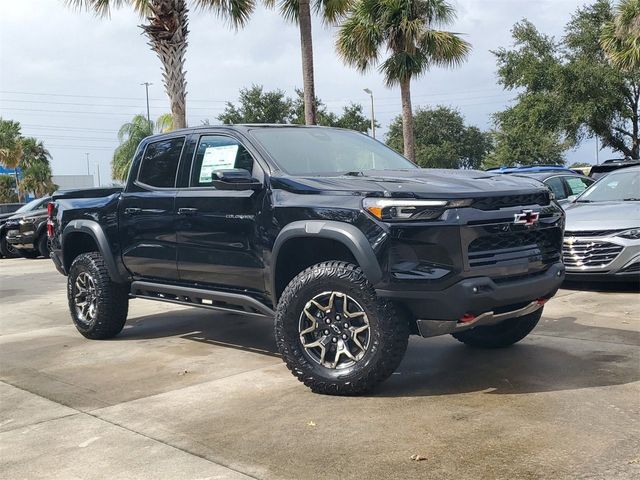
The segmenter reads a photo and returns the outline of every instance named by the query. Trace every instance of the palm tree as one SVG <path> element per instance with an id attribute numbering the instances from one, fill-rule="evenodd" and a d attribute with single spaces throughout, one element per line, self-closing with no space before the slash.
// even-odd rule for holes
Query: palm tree
<path id="1" fill-rule="evenodd" d="M 20 163 L 20 166 L 25 169 L 36 164 L 43 164 L 49 166 L 51 157 L 50 152 L 45 147 L 42 141 L 32 137 L 22 138 L 22 155 Z"/>
<path id="2" fill-rule="evenodd" d="M 311 18 L 312 7 L 316 14 L 320 15 L 325 24 L 335 24 L 347 12 L 352 0 L 314 0 L 312 5 L 311 0 L 265 0 L 265 4 L 269 7 L 277 5 L 285 20 L 299 24 L 302 60 L 304 107 L 305 124 L 310 125 L 316 125 L 316 113 L 313 50 Z"/>
<path id="3" fill-rule="evenodd" d="M 25 168 L 23 172 L 23 180 L 21 185 L 21 189 L 26 192 L 32 192 L 36 198 L 39 198 L 52 193 L 58 188 L 52 181 L 51 177 L 52 173 L 49 165 L 45 163 L 35 163 Z"/>
<path id="4" fill-rule="evenodd" d="M 156 122 L 149 122 L 145 116 L 140 114 L 134 116 L 132 120 L 121 126 L 118 132 L 118 137 L 120 144 L 115 150 L 112 161 L 112 177 L 116 180 L 125 181 L 132 161 L 139 143 L 146 137 L 153 134 L 155 129 L 158 133 L 164 133 L 173 130 L 173 120 L 171 114 L 164 114 L 160 116 Z"/>
<path id="5" fill-rule="evenodd" d="M 0 164 L 9 169 L 14 170 L 15 181 L 18 192 L 18 198 L 20 201 L 19 179 L 17 169 L 20 164 L 22 156 L 22 141 L 20 123 L 9 120 L 3 120 L 0 116 Z"/>
<path id="6" fill-rule="evenodd" d="M 463 40 L 455 33 L 434 29 L 434 27 L 450 24 L 456 16 L 453 8 L 443 0 L 358 0 L 338 31 L 337 50 L 345 62 L 363 72 L 378 64 L 388 87 L 400 84 L 402 108 L 404 155 L 412 161 L 416 159 L 410 88 L 412 78 L 422 75 L 433 66 L 453 67 L 459 64 L 465 59 L 471 48 L 470 44 Z M 382 62 L 384 52 L 389 54 Z"/>
<path id="7" fill-rule="evenodd" d="M 615 16 L 613 20 L 604 24 L 602 30 L 600 41 L 602 47 L 612 64 L 618 68 L 625 71 L 630 71 L 637 70 L 640 66 L 640 0 L 622 0 L 615 9 Z"/>
<path id="8" fill-rule="evenodd" d="M 175 128 L 186 128 L 186 82 L 184 64 L 188 32 L 188 12 L 186 0 L 65 0 L 67 4 L 77 8 L 83 7 L 99 16 L 108 17 L 111 9 L 127 4 L 131 5 L 140 16 L 147 21 L 140 27 L 148 38 L 150 47 L 158 56 L 162 62 L 164 86 L 170 101 L 170 106 Z M 191 0 L 196 7 L 210 10 L 228 21 L 236 28 L 244 26 L 255 7 L 255 0 Z"/>

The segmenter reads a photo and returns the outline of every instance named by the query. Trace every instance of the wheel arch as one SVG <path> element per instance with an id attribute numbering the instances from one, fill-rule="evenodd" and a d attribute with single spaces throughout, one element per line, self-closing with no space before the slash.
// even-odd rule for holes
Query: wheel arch
<path id="1" fill-rule="evenodd" d="M 355 262 L 362 270 L 368 281 L 375 285 L 382 279 L 382 272 L 376 256 L 371 245 L 362 231 L 353 225 L 336 221 L 311 220 L 291 222 L 281 230 L 276 239 L 272 250 L 270 279 L 272 299 L 275 307 L 286 285 L 294 276 L 305 268 L 320 261 L 335 260 L 342 260 Z M 312 263 L 297 269 L 283 268 L 285 258 L 289 258 L 287 254 L 295 247 L 301 248 L 305 246 L 318 254 Z M 317 250 L 318 245 L 329 246 L 336 246 L 328 257 Z"/>
<path id="2" fill-rule="evenodd" d="M 122 277 L 117 266 L 107 238 L 101 226 L 96 221 L 79 219 L 70 222 L 65 227 L 62 234 L 61 239 L 64 269 L 68 272 L 73 261 L 78 255 L 92 251 L 98 251 L 102 256 L 112 281 L 119 283 L 123 283 L 128 280 Z"/>

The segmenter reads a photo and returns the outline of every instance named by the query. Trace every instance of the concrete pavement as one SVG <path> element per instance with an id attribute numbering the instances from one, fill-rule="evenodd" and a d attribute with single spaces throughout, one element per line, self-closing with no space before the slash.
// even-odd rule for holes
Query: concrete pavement
<path id="1" fill-rule="evenodd" d="M 131 301 L 129 323 L 114 341 L 88 341 L 78 334 L 70 321 L 65 298 L 65 280 L 48 260 L 3 259 L 0 268 L 0 478 L 165 478 L 169 479 L 234 478 L 399 478 L 469 479 L 486 478 L 638 478 L 640 472 L 640 296 L 637 292 L 572 286 L 547 305 L 543 321 L 529 338 L 508 350 L 488 351 L 469 349 L 449 336 L 431 339 L 412 338 L 407 355 L 399 370 L 373 394 L 355 399 L 313 395 L 288 372 L 276 353 L 270 321 L 140 300 Z M 424 457 L 423 461 L 410 460 L 412 455 Z"/>

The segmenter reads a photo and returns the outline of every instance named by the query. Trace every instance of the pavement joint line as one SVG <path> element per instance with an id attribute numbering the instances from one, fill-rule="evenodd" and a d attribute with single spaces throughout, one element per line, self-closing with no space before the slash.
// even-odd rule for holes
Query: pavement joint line
<path id="1" fill-rule="evenodd" d="M 138 431 L 110 420 L 98 416 L 89 411 L 84 411 L 73 406 L 65 405 L 61 403 L 43 396 L 39 394 L 17 386 L 0 379 L 0 382 L 22 391 L 71 409 L 75 412 L 59 417 L 48 419 L 28 425 L 0 432 L 0 434 L 17 429 L 50 422 L 72 417 L 78 415 L 85 415 L 99 421 L 113 426 L 119 428 L 157 443 L 162 444 L 191 456 L 200 458 L 208 462 L 253 479 L 260 480 L 259 478 L 232 467 L 216 461 L 194 452 L 189 451 L 180 447 Z M 125 405 L 127 402 L 123 402 Z"/>
<path id="2" fill-rule="evenodd" d="M 599 340 L 587 339 L 583 338 L 567 336 L 559 335 L 554 335 L 543 333 L 538 333 L 534 332 L 530 333 L 529 336 L 541 336 L 549 338 L 556 338 L 563 339 L 576 340 L 594 343 L 603 343 L 615 345 L 619 345 L 636 347 L 640 347 L 640 344 L 635 343 L 615 342 L 617 341 Z M 629 331 L 630 333 L 634 333 L 633 331 Z"/>
<path id="3" fill-rule="evenodd" d="M 85 413 L 74 409 L 75 412 L 51 418 L 45 419 L 35 422 L 7 429 L 0 431 L 0 436 L 6 433 L 21 429 L 33 427 L 39 425 L 53 421 L 68 418 L 75 416 L 81 415 Z M 6 384 L 14 388 L 21 389 L 18 387 L 16 387 L 10 384 Z M 34 395 L 38 395 L 31 392 L 25 391 Z M 62 406 L 69 408 L 74 408 L 64 405 Z M 56 402 L 51 401 L 56 404 L 63 405 Z M 45 398 L 44 396 L 40 398 Z"/>

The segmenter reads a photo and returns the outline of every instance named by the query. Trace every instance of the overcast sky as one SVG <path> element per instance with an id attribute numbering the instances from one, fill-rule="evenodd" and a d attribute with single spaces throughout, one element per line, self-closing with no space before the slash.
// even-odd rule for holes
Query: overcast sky
<path id="1" fill-rule="evenodd" d="M 161 82 L 160 62 L 149 48 L 137 25 L 141 21 L 129 7 L 114 11 L 111 19 L 98 19 L 89 13 L 73 11 L 65 7 L 63 0 L 0 0 L 0 116 L 19 121 L 23 127 L 23 135 L 40 137 L 52 154 L 54 175 L 87 173 L 86 152 L 90 154 L 90 171 L 94 173 L 98 162 L 103 183 L 110 181 L 110 159 L 117 144 L 116 131 L 135 114 L 145 112 L 144 81 L 152 82 L 150 89 L 152 118 L 170 110 Z M 259 8 L 245 29 L 235 33 L 212 14 L 196 10 L 190 11 L 190 32 L 186 66 L 188 83 L 187 112 L 189 125 L 199 125 L 205 118 L 215 122 L 226 100 L 236 100 L 239 88 L 261 83 L 267 89 L 281 89 L 291 94 L 301 81 L 298 27 L 284 22 L 276 13 Z M 464 34 L 473 47 L 469 60 L 461 67 L 453 70 L 435 69 L 412 83 L 414 107 L 446 105 L 459 109 L 469 123 L 484 128 L 491 127 L 491 114 L 505 107 L 514 95 L 497 85 L 495 60 L 490 50 L 511 44 L 510 30 L 514 23 L 526 17 L 545 33 L 559 36 L 571 15 L 583 2 L 573 0 L 454 0 L 459 18 L 449 29 Z M 351 101 L 364 103 L 368 115 L 368 98 L 361 89 L 367 87 L 373 90 L 376 100 L 376 114 L 385 131 L 391 119 L 400 112 L 399 90 L 386 88 L 377 72 L 362 75 L 342 64 L 334 50 L 334 31 L 314 21 L 314 51 L 317 95 L 335 112 Z M 568 161 L 595 161 L 595 143 L 590 139 L 580 148 L 567 154 Z"/>

